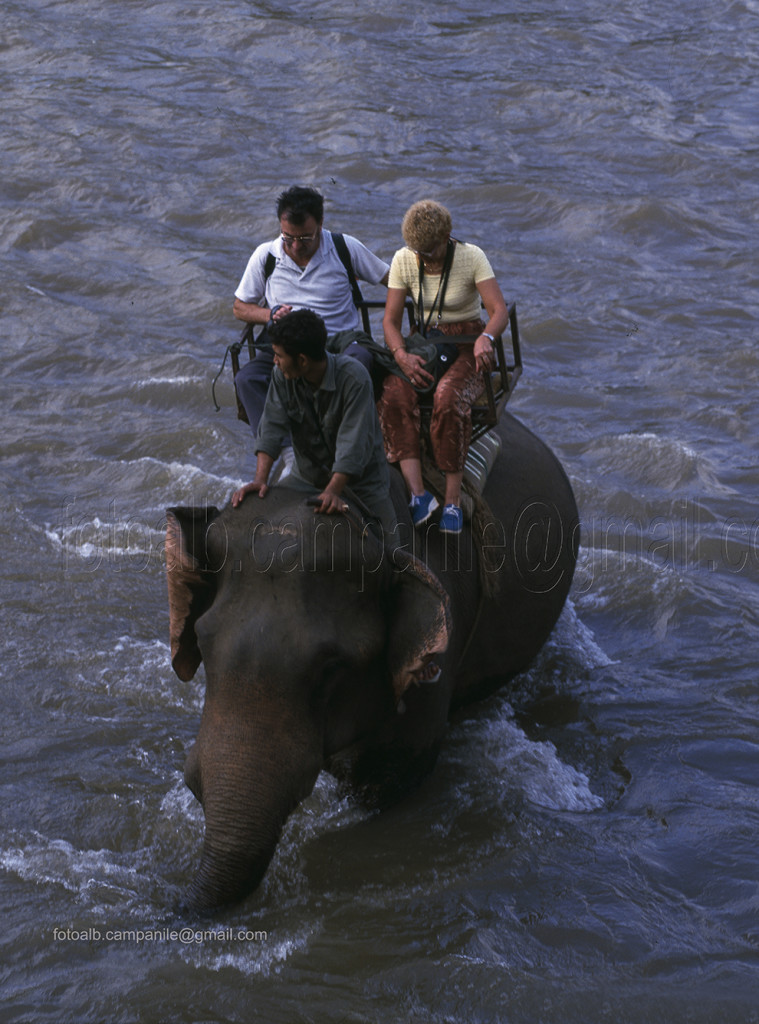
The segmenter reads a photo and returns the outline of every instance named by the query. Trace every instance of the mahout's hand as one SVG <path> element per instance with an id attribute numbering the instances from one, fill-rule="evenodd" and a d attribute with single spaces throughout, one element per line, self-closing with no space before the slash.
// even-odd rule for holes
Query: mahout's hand
<path id="1" fill-rule="evenodd" d="M 344 499 L 340 494 L 327 489 L 310 502 L 314 505 L 315 513 L 334 514 L 347 511 L 348 506 Z"/>
<path id="2" fill-rule="evenodd" d="M 264 498 L 269 488 L 266 482 L 254 480 L 235 491 L 231 498 L 231 503 L 234 508 L 238 507 L 242 502 L 247 494 L 252 493 L 258 493 L 260 498 Z"/>

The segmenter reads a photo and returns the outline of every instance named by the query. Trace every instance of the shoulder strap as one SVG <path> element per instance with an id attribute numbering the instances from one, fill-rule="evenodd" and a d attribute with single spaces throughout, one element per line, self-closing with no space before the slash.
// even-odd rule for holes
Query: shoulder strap
<path id="1" fill-rule="evenodd" d="M 343 236 L 341 233 L 331 232 L 331 236 L 340 259 L 346 271 L 351 286 L 354 305 L 358 308 L 363 304 L 363 297 L 358 284 L 355 274 L 347 245 Z"/>
<path id="2" fill-rule="evenodd" d="M 346 271 L 352 291 L 353 302 L 359 308 L 363 303 L 363 297 L 356 278 L 348 248 L 342 233 L 331 232 L 331 236 L 338 255 Z M 268 280 L 274 270 L 276 263 L 276 256 L 270 251 L 267 255 L 263 266 L 264 281 Z"/>

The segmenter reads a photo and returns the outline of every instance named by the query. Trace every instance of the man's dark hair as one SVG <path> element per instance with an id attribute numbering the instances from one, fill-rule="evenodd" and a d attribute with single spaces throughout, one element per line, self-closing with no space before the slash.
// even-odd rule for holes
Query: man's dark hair
<path id="1" fill-rule="evenodd" d="M 293 186 L 280 194 L 277 201 L 277 216 L 280 220 L 284 215 L 287 220 L 296 225 L 302 225 L 307 217 L 312 216 L 320 225 L 323 220 L 324 199 L 322 195 L 313 188 L 301 186 Z"/>
<path id="2" fill-rule="evenodd" d="M 267 328 L 268 340 L 282 348 L 290 358 L 296 359 L 300 353 L 313 361 L 318 362 L 324 361 L 327 336 L 326 326 L 322 318 L 311 310 L 301 309 L 292 312 L 270 324 Z"/>

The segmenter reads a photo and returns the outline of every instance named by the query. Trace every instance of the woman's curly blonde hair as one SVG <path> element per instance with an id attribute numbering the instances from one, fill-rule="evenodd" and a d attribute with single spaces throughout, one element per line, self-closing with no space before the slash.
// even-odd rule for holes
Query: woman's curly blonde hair
<path id="1" fill-rule="evenodd" d="M 402 235 L 407 247 L 419 252 L 430 252 L 438 245 L 447 238 L 450 233 L 452 226 L 451 216 L 446 207 L 433 200 L 426 199 L 416 202 L 409 208 L 404 216 L 402 224 Z"/>

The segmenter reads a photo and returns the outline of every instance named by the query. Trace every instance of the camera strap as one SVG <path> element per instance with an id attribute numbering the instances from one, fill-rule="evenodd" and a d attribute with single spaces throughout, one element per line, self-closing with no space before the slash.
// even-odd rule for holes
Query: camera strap
<path id="1" fill-rule="evenodd" d="M 436 295 L 433 301 L 429 314 L 425 321 L 424 308 L 423 286 L 424 274 L 424 265 L 423 258 L 417 253 L 419 274 L 417 307 L 420 333 L 426 338 L 437 305 L 437 317 L 438 323 L 442 315 L 446 291 L 454 254 L 455 240 L 449 238 L 447 245 L 445 258 Z"/>

